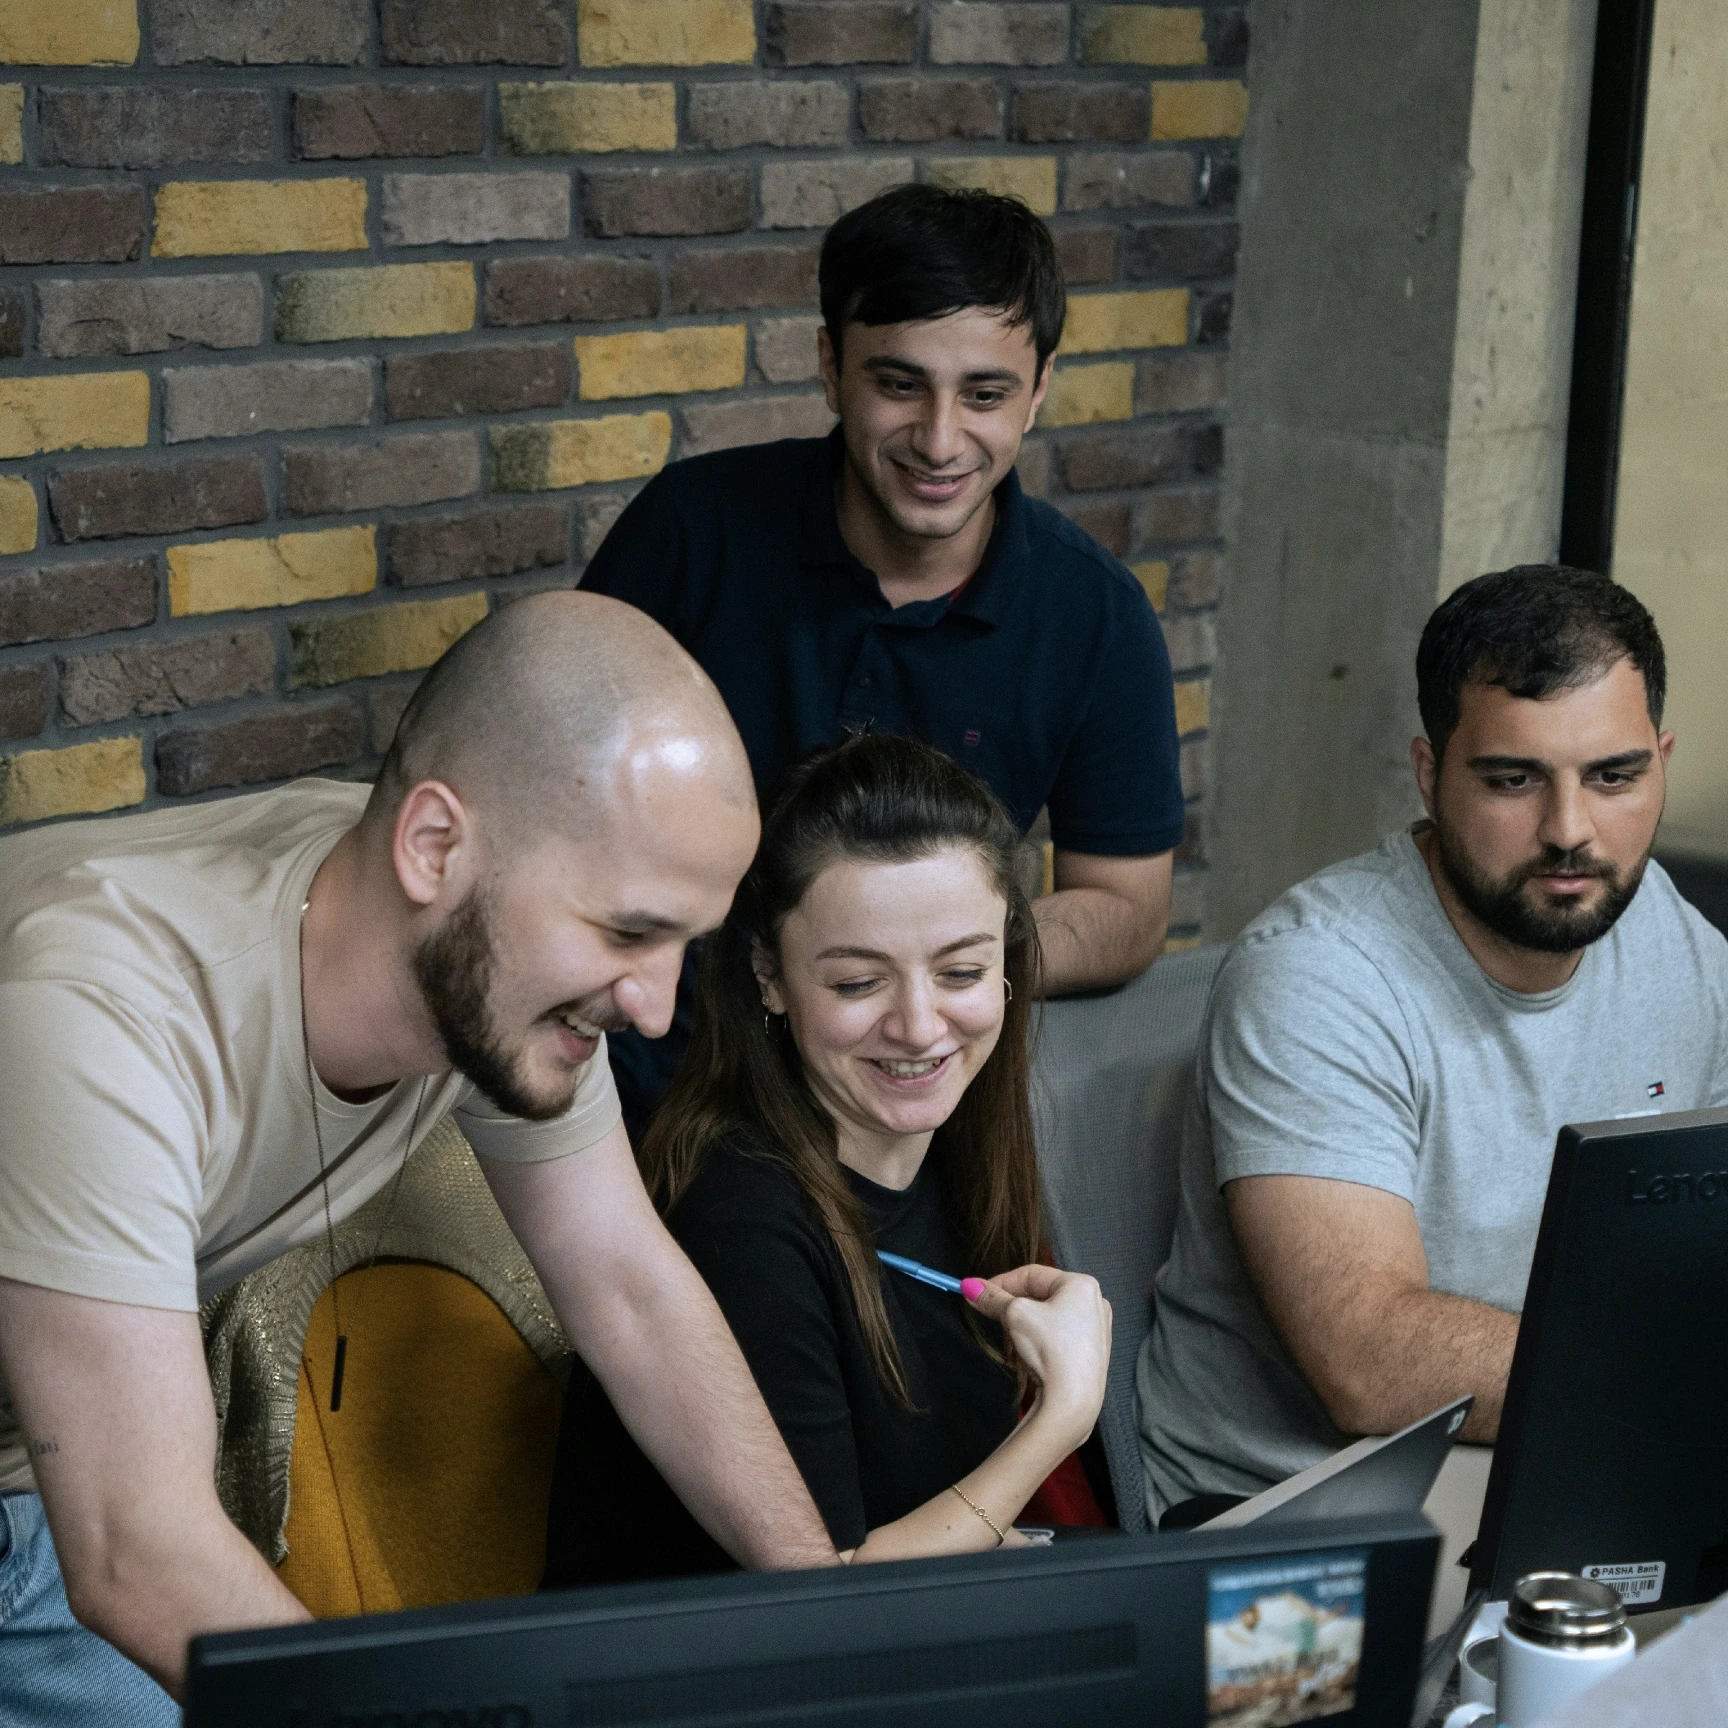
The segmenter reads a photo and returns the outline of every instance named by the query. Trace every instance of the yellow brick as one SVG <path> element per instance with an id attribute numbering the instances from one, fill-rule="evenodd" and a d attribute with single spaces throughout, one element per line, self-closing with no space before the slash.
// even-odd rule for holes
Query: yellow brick
<path id="1" fill-rule="evenodd" d="M 332 178 L 309 181 L 234 181 L 170 183 L 157 188 L 152 256 L 173 257 L 366 250 L 366 184 L 358 179 Z"/>
<path id="2" fill-rule="evenodd" d="M 1170 568 L 1167 561 L 1146 561 L 1129 566 L 1145 591 L 1155 611 L 1162 614 L 1166 605 Z"/>
<path id="3" fill-rule="evenodd" d="M 28 751 L 0 759 L 0 823 L 31 822 L 64 815 L 110 810 L 140 803 L 146 794 L 141 740 L 137 735 L 88 742 L 60 749 Z"/>
<path id="4" fill-rule="evenodd" d="M 0 164 L 20 164 L 23 159 L 22 128 L 23 85 L 0 85 Z"/>
<path id="5" fill-rule="evenodd" d="M 517 492 L 573 487 L 598 482 L 651 476 L 664 465 L 671 445 L 671 421 L 666 412 L 656 412 L 494 427 L 491 433 L 496 491 Z"/>
<path id="6" fill-rule="evenodd" d="M 745 375 L 746 327 L 736 326 L 692 327 L 573 339 L 579 370 L 579 399 L 592 400 L 717 390 L 741 386 Z"/>
<path id="7" fill-rule="evenodd" d="M 1080 26 L 1082 63 L 1092 64 L 1205 65 L 1207 56 L 1201 9 L 1126 4 L 1082 8 Z"/>
<path id="8" fill-rule="evenodd" d="M 1177 683 L 1174 687 L 1175 712 L 1180 737 L 1209 728 L 1211 680 L 1208 678 Z"/>
<path id="9" fill-rule="evenodd" d="M 274 538 L 226 540 L 168 547 L 170 615 L 181 616 L 288 605 L 369 592 L 377 586 L 376 528 L 365 526 L 286 534 Z"/>
<path id="10" fill-rule="evenodd" d="M 1244 127 L 1248 103 L 1247 87 L 1239 80 L 1155 81 L 1151 85 L 1151 140 L 1159 141 L 1240 137 Z"/>
<path id="11" fill-rule="evenodd" d="M 1077 366 L 1065 366 L 1055 370 L 1036 421 L 1044 429 L 1101 421 L 1124 420 L 1133 417 L 1134 366 L 1128 362 L 1111 362 Z"/>
<path id="12" fill-rule="evenodd" d="M 1054 158 L 949 158 L 936 159 L 928 164 L 928 177 L 932 183 L 950 188 L 983 190 L 999 195 L 1020 198 L 1035 214 L 1046 216 L 1054 213 L 1056 206 L 1056 163 Z"/>
<path id="13" fill-rule="evenodd" d="M 471 329 L 475 318 L 476 292 L 472 266 L 463 261 L 307 271 L 285 277 L 278 287 L 276 329 L 279 341 L 309 342 L 454 333 Z"/>
<path id="14" fill-rule="evenodd" d="M 669 83 L 557 83 L 502 84 L 499 89 L 501 134 L 506 148 L 519 155 L 575 152 L 668 151 L 676 148 L 675 86 Z"/>
<path id="15" fill-rule="evenodd" d="M 133 372 L 65 374 L 50 377 L 0 378 L 0 458 L 21 457 L 47 451 L 83 448 L 137 447 L 147 443 L 151 387 L 146 373 Z"/>
<path id="16" fill-rule="evenodd" d="M 1069 297 L 1066 326 L 1059 352 L 1065 355 L 1178 345 L 1187 342 L 1188 290 L 1182 289 L 1126 291 Z"/>
<path id="17" fill-rule="evenodd" d="M 132 65 L 136 60 L 140 41 L 136 0 L 0 0 L 0 64 L 31 65 Z"/>
<path id="18" fill-rule="evenodd" d="M 582 67 L 627 66 L 688 66 L 708 64 L 752 64 L 756 56 L 756 34 L 751 0 L 577 0 L 578 57 Z"/>
<path id="19" fill-rule="evenodd" d="M 0 555 L 32 551 L 36 544 L 38 525 L 38 506 L 34 488 L 22 478 L 0 477 Z"/>
<path id="20" fill-rule="evenodd" d="M 482 591 L 446 599 L 418 602 L 401 602 L 358 614 L 307 621 L 293 626 L 294 660 L 291 682 L 298 686 L 325 686 L 355 679 L 421 669 L 438 659 L 452 644 L 488 614 L 488 596 Z"/>

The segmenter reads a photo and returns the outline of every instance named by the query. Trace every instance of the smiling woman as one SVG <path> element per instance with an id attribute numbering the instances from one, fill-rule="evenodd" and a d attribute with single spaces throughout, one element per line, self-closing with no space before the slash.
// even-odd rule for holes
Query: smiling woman
<path id="1" fill-rule="evenodd" d="M 1090 1433 L 1103 1395 L 1111 1315 L 1092 1278 L 1036 1264 L 1043 1245 L 1027 1088 L 1029 1023 L 1037 982 L 1036 932 L 1011 868 L 1017 830 L 987 789 L 939 752 L 910 740 L 873 736 L 847 742 L 798 768 L 767 821 L 757 858 L 704 958 L 692 1047 L 640 1151 L 644 1174 L 674 1233 L 713 1289 L 839 1549 L 860 1561 L 962 1552 L 1020 1540 L 1009 1528 L 1041 1485 Z M 708 1569 L 725 1561 L 636 1451 L 593 1380 L 578 1373 L 567 1405 L 548 1546 L 548 1585 Z M 884 1252 L 949 1275 L 947 1290 L 888 1268 Z"/>

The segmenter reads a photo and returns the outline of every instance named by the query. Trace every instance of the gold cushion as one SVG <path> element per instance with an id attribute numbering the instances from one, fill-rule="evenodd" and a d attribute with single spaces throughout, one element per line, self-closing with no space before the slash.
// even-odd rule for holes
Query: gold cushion
<path id="1" fill-rule="evenodd" d="M 299 1381 L 289 1480 L 286 1557 L 277 1568 L 282 1581 L 319 1619 L 533 1592 L 543 1571 L 546 1517 L 561 1395 L 554 1376 L 494 1301 L 470 1279 L 437 1265 L 389 1263 L 347 1273 L 338 1281 L 348 1346 L 341 1409 L 329 1411 L 335 1340 L 333 1300 L 327 1287 L 313 1306 Z"/>

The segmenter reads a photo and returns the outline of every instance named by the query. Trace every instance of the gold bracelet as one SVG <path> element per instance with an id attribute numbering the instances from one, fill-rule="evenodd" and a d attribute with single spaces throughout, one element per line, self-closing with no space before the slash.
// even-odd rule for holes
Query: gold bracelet
<path id="1" fill-rule="evenodd" d="M 998 1547 L 1005 1543 L 1006 1533 L 979 1504 L 970 1499 L 958 1485 L 951 1485 L 951 1489 L 973 1513 L 983 1521 L 995 1534 Z"/>

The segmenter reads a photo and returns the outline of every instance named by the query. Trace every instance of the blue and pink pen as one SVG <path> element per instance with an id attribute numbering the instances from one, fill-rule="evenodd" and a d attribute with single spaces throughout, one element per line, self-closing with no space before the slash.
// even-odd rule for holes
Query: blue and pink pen
<path id="1" fill-rule="evenodd" d="M 906 1257 L 878 1250 L 878 1258 L 887 1265 L 918 1281 L 950 1294 L 961 1294 L 969 1303 L 975 1303 L 985 1288 L 985 1281 L 975 1277 L 959 1278 L 941 1272 Z"/>

